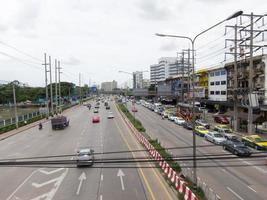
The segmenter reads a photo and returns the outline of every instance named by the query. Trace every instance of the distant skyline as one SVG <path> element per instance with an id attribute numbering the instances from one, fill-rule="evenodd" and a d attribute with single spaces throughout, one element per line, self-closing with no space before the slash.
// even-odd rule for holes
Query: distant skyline
<path id="1" fill-rule="evenodd" d="M 175 57 L 177 52 L 190 47 L 188 41 L 184 40 L 156 37 L 155 33 L 177 34 L 191 37 L 232 14 L 238 10 L 242 10 L 246 13 L 266 14 L 267 0 L 237 0 L 233 1 L 227 0 L 129 0 L 125 1 L 121 0 L 56 0 L 10 0 L 4 2 L 4 6 L 0 7 L 1 14 L 0 25 L 0 80 L 10 81 L 15 80 L 34 86 L 44 86 L 44 69 L 43 62 L 45 53 L 53 57 L 52 68 L 54 81 L 54 59 L 60 59 L 62 68 L 62 81 L 69 81 L 79 85 L 79 73 L 82 73 L 82 84 L 96 83 L 98 85 L 106 81 L 117 80 L 119 87 L 132 79 L 128 74 L 117 73 L 120 70 L 131 72 L 135 71 L 148 70 L 150 65 L 157 63 L 160 57 Z M 232 24 L 236 21 L 231 19 L 231 22 L 223 24 L 199 38 L 196 44 L 197 54 L 197 67 L 204 67 L 214 64 L 220 64 L 224 58 L 224 54 L 221 50 L 224 45 L 224 28 L 228 23 Z M 149 78 L 149 73 L 144 73 L 144 78 Z"/>

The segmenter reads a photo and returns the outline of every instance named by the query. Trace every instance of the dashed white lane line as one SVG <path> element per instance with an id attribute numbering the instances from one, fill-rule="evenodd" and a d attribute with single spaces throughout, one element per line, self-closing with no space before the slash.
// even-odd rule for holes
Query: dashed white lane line
<path id="1" fill-rule="evenodd" d="M 250 186 L 248 186 L 249 189 L 256 193 L 258 192 Z"/>
<path id="2" fill-rule="evenodd" d="M 103 198 L 103 196 L 101 194 L 99 199 L 102 200 Z"/>
<path id="3" fill-rule="evenodd" d="M 259 171 L 265 174 L 267 173 L 267 171 L 257 166 L 255 166 L 251 163 L 247 161 L 245 161 L 241 159 L 240 159 L 242 162 L 253 167 Z"/>
<path id="4" fill-rule="evenodd" d="M 103 181 L 103 174 L 101 174 L 101 181 Z"/>
<path id="5" fill-rule="evenodd" d="M 234 191 L 229 187 L 227 187 L 227 191 L 228 190 L 238 198 L 241 200 L 244 200 L 241 196 Z"/>

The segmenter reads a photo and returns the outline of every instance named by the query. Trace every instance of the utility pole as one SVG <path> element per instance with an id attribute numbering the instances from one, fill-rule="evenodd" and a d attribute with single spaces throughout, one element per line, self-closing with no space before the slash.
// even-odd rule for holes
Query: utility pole
<path id="1" fill-rule="evenodd" d="M 253 13 L 251 13 L 250 24 L 250 55 L 249 72 L 249 94 L 247 95 L 252 95 L 253 89 L 253 82 L 252 84 L 253 78 L 253 22 Z M 248 132 L 250 135 L 253 131 L 253 108 L 250 101 L 250 103 L 248 109 Z"/>
<path id="2" fill-rule="evenodd" d="M 81 90 L 81 73 L 79 73 L 79 91 L 80 101 L 80 105 L 82 103 Z"/>
<path id="3" fill-rule="evenodd" d="M 15 86 L 14 81 L 12 85 L 13 85 L 13 97 L 14 105 L 15 115 L 15 119 L 16 129 L 18 129 L 18 119 L 17 108 L 16 99 Z"/>
<path id="4" fill-rule="evenodd" d="M 57 86 L 57 61 L 55 58 L 55 101 L 56 105 L 55 109 L 56 115 L 58 112 L 58 101 Z"/>
<path id="5" fill-rule="evenodd" d="M 48 82 L 47 77 L 47 66 L 48 64 L 46 58 L 46 53 L 44 53 L 44 64 L 43 64 L 45 67 L 45 80 L 46 94 L 46 101 L 45 99 L 46 105 L 46 113 L 47 119 L 49 116 L 49 112 L 48 97 L 48 93 L 47 80 Z"/>
<path id="6" fill-rule="evenodd" d="M 60 71 L 61 69 L 60 65 L 60 61 L 58 61 L 58 71 L 59 81 L 58 79 L 59 83 L 59 108 L 60 114 L 62 112 L 61 103 L 61 84 L 60 77 L 62 72 Z"/>
<path id="7" fill-rule="evenodd" d="M 52 80 L 52 76 L 51 61 L 51 56 L 49 56 L 49 65 L 50 79 L 50 96 L 51 110 L 52 115 L 54 115 L 53 102 L 53 93 Z"/>
<path id="8" fill-rule="evenodd" d="M 188 67 L 187 76 L 187 101 L 189 99 L 190 93 L 190 83 L 191 85 L 190 76 L 190 49 L 186 50 L 188 51 L 188 62 L 187 60 L 188 64 L 187 62 Z"/>
<path id="9" fill-rule="evenodd" d="M 238 110 L 237 106 L 238 102 L 237 97 L 238 88 L 237 71 L 238 70 L 237 67 L 237 25 L 235 25 L 234 30 L 235 30 L 234 43 L 234 88 L 233 92 L 234 98 L 234 122 L 233 120 L 234 124 L 234 131 L 237 131 L 238 127 L 237 125 L 238 123 L 237 124 L 238 116 Z"/>
<path id="10" fill-rule="evenodd" d="M 184 60 L 184 50 L 182 53 L 182 61 L 181 59 L 182 63 L 182 82 L 181 86 L 182 90 L 182 103 L 184 103 L 184 67 L 185 69 Z"/>

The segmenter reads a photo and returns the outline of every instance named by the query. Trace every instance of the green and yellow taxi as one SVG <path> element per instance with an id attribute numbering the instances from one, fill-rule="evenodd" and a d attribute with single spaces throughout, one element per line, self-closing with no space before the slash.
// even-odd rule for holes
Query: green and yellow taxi
<path id="1" fill-rule="evenodd" d="M 195 134 L 199 135 L 200 136 L 205 137 L 203 136 L 209 132 L 210 131 L 203 126 L 195 126 L 195 131 L 194 129 Z"/>
<path id="2" fill-rule="evenodd" d="M 263 150 L 267 149 L 267 140 L 266 140 L 262 138 L 258 135 L 250 135 L 242 137 L 242 141 L 245 145 L 249 146 L 258 150 Z"/>

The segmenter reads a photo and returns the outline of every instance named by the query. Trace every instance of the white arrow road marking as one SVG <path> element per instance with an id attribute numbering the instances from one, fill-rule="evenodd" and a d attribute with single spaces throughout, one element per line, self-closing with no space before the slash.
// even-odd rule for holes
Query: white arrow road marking
<path id="1" fill-rule="evenodd" d="M 117 175 L 118 176 L 120 177 L 121 185 L 123 192 L 125 189 L 123 180 L 123 176 L 125 176 L 125 175 L 121 169 L 119 169 Z"/>
<path id="2" fill-rule="evenodd" d="M 84 172 L 82 172 L 82 173 L 78 179 L 80 181 L 79 184 L 76 194 L 77 195 L 79 195 L 82 184 L 85 179 L 86 181 L 86 176 Z"/>
<path id="3" fill-rule="evenodd" d="M 38 171 L 44 174 L 49 175 L 55 173 L 64 169 L 65 168 L 59 168 L 51 171 L 47 171 L 43 169 L 41 169 Z"/>

